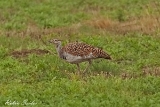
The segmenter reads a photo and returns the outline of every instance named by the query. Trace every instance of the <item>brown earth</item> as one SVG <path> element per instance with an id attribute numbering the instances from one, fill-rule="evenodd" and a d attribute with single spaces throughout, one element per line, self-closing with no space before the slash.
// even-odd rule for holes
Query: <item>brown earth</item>
<path id="1" fill-rule="evenodd" d="M 13 51 L 8 54 L 11 56 L 12 56 L 16 58 L 20 58 L 28 56 L 30 54 L 42 55 L 50 53 L 51 52 L 47 50 L 37 49 L 29 49 L 31 50 L 25 49 L 23 49 L 19 51 Z"/>

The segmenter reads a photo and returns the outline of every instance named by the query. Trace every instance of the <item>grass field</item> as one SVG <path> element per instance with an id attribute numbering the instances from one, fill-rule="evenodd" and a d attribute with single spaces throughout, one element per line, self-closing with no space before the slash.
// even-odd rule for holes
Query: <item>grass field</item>
<path id="1" fill-rule="evenodd" d="M 0 107 L 7 106 L 15 107 L 19 106 L 48 107 L 160 107 L 160 26 L 160 2 L 157 0 L 101 0 L 102 1 L 94 0 L 1 0 L 0 3 L 0 82 Z M 76 66 L 68 63 L 60 59 L 56 53 L 55 47 L 47 42 L 47 41 L 53 38 L 58 38 L 63 40 L 63 45 L 73 41 L 79 41 L 87 43 L 97 47 L 103 48 L 106 52 L 110 54 L 113 60 L 109 61 L 104 59 L 100 59 L 94 60 L 92 65 L 85 76 L 76 75 L 77 70 Z M 82 62 L 81 67 L 83 70 L 87 64 Z"/>

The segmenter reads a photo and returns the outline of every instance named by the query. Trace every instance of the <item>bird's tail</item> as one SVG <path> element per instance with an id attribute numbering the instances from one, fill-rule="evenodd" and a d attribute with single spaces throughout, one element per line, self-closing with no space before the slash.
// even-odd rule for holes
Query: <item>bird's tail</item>
<path id="1" fill-rule="evenodd" d="M 110 55 L 103 51 L 101 51 L 101 53 L 100 57 L 106 59 L 111 60 L 112 59 Z"/>
<path id="2" fill-rule="evenodd" d="M 112 60 L 112 59 L 108 54 L 105 58 L 105 59 Z"/>

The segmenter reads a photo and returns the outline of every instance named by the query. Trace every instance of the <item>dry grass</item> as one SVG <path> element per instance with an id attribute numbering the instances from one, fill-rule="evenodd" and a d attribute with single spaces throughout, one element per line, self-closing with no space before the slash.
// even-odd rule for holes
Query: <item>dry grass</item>
<path id="1" fill-rule="evenodd" d="M 40 39 L 43 37 L 41 36 L 49 35 L 53 35 L 64 36 L 68 36 L 73 34 L 78 33 L 79 28 L 82 26 L 80 23 L 72 25 L 73 26 L 68 27 L 64 27 L 48 28 L 43 28 L 39 26 L 34 22 L 30 22 L 27 26 L 26 29 L 20 30 L 10 30 L 4 31 L 0 30 L 0 34 L 2 35 L 6 35 L 7 37 L 14 36 L 24 37 L 29 36 L 36 39 Z"/>
<path id="2" fill-rule="evenodd" d="M 103 31 L 113 33 L 121 34 L 132 33 L 136 32 L 144 34 L 151 34 L 155 33 L 159 30 L 160 26 L 160 17 L 158 16 L 144 16 L 142 17 L 130 18 L 130 20 L 124 22 L 120 22 L 115 20 L 113 20 L 106 18 L 100 17 L 92 19 L 75 24 L 72 25 L 68 27 L 64 27 L 48 28 L 43 28 L 37 25 L 34 21 L 30 21 L 27 26 L 26 29 L 20 30 L 14 30 L 0 31 L 1 36 L 2 35 L 11 36 L 18 36 L 22 37 L 26 36 L 30 36 L 33 38 L 37 39 L 41 39 L 42 36 L 49 35 L 54 35 L 65 36 L 69 37 L 68 36 L 81 33 L 86 32 L 86 31 L 81 30 L 85 27 L 91 28 L 94 31 L 95 29 L 99 31 Z M 94 33 L 96 32 L 92 32 Z"/>
<path id="3" fill-rule="evenodd" d="M 115 21 L 110 19 L 100 18 L 93 19 L 86 22 L 87 25 L 90 26 L 91 26 L 98 29 L 102 29 L 110 32 L 124 34 L 134 32 L 138 32 L 144 34 L 152 34 L 156 32 L 160 27 L 160 17 L 156 16 L 142 16 L 144 17 L 136 18 L 131 18 L 130 20 L 123 22 Z"/>
<path id="4" fill-rule="evenodd" d="M 119 23 L 117 22 L 109 19 L 101 18 L 97 18 L 90 20 L 86 21 L 86 24 L 89 26 L 93 26 L 95 28 L 102 29 L 106 29 L 111 30 Z"/>

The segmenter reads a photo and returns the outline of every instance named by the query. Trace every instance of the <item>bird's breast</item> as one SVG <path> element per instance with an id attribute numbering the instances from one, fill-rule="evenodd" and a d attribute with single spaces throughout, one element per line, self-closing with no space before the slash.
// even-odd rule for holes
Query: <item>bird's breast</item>
<path id="1" fill-rule="evenodd" d="M 70 54 L 71 53 L 64 52 L 63 55 L 64 58 L 62 59 L 65 59 L 67 62 L 72 63 L 78 63 L 86 61 L 92 58 L 93 58 L 93 56 L 91 52 L 89 55 L 81 56 L 76 55 L 78 56 L 74 55 Z"/>

